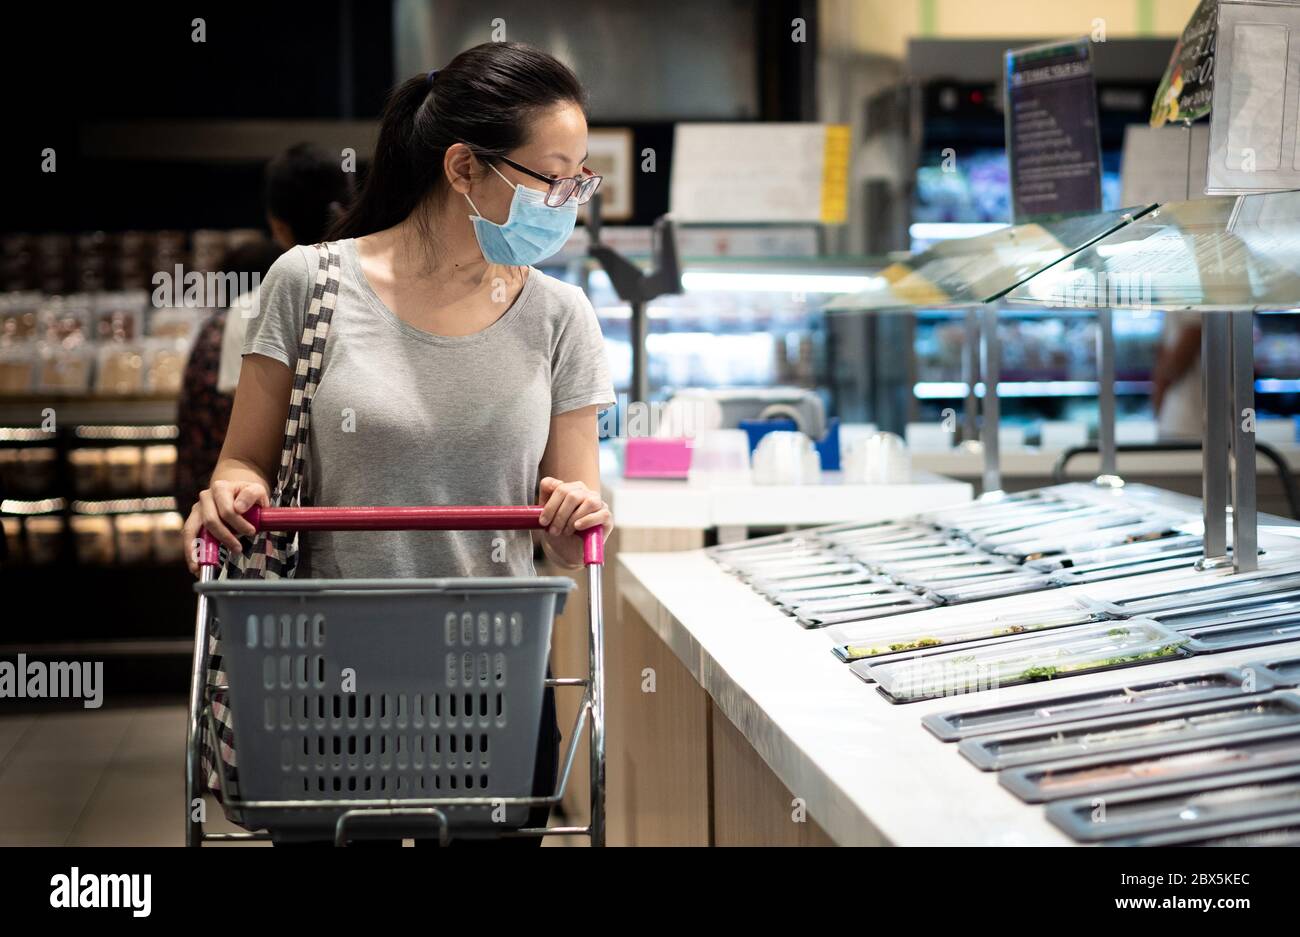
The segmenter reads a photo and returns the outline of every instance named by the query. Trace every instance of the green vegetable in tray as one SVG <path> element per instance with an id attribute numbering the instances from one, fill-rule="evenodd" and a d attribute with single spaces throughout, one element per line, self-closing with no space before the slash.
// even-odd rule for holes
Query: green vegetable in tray
<path id="1" fill-rule="evenodd" d="M 914 641 L 899 643 L 894 643 L 889 645 L 890 650 L 896 652 L 900 651 L 913 650 L 929 647 L 937 646 L 943 643 L 941 640 L 933 637 L 923 637 Z"/>
<path id="2" fill-rule="evenodd" d="M 1018 679 L 1022 681 L 1030 681 L 1050 679 L 1060 674 L 1119 666 L 1147 660 L 1155 660 L 1175 654 L 1178 649 L 1178 645 L 1167 645 L 1148 652 L 1137 654 L 1116 656 L 1098 661 L 1088 661 L 1075 664 L 1057 666 L 1051 665 L 1037 666 L 1028 668 L 1020 674 Z"/>
<path id="3" fill-rule="evenodd" d="M 1058 667 L 1051 665 L 1030 667 L 1021 673 L 1019 679 L 1029 681 L 1051 679 L 1058 674 Z"/>
<path id="4" fill-rule="evenodd" d="M 880 655 L 890 652 L 899 652 L 937 646 L 943 643 L 941 639 L 930 637 L 923 637 L 910 642 L 890 643 L 887 650 L 883 648 L 859 645 L 848 645 L 843 648 L 847 657 L 851 659 Z"/>
<path id="5" fill-rule="evenodd" d="M 1107 635 L 1113 637 L 1129 635 L 1128 629 L 1122 628 L 1113 628 L 1107 631 Z"/>

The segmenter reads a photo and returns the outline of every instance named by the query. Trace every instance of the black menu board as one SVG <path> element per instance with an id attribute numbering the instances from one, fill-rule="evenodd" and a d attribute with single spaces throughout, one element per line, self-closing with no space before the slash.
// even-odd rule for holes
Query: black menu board
<path id="1" fill-rule="evenodd" d="M 1158 127 L 1170 121 L 1192 122 L 1209 113 L 1211 109 L 1213 87 L 1215 42 L 1217 33 L 1218 0 L 1201 0 L 1180 36 L 1156 94 L 1150 119 L 1151 126 Z"/>
<path id="2" fill-rule="evenodd" d="M 1100 147 L 1095 83 L 1093 74 L 1090 42 L 1085 38 L 1006 52 L 1006 131 L 1015 224 L 1070 213 L 1100 211 L 1102 207 Z"/>

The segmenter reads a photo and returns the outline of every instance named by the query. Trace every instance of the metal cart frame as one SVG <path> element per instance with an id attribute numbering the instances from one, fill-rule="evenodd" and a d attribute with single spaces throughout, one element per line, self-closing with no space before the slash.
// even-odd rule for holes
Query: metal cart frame
<path id="1" fill-rule="evenodd" d="M 224 804 L 230 809 L 344 809 L 335 826 L 335 846 L 346 845 L 350 828 L 370 818 L 409 819 L 415 825 L 434 827 L 443 846 L 451 840 L 445 807 L 553 807 L 561 805 L 584 726 L 588 729 L 590 748 L 590 821 L 588 825 L 502 830 L 498 837 L 539 837 L 551 835 L 584 835 L 593 847 L 605 845 L 605 779 L 602 579 L 604 541 L 602 528 L 581 531 L 589 601 L 589 672 L 586 678 L 547 678 L 546 687 L 584 687 L 583 697 L 563 754 L 555 792 L 549 796 L 246 801 L 227 797 Z M 542 507 L 450 507 L 347 507 L 253 508 L 245 516 L 257 531 L 362 530 L 539 530 Z M 206 832 L 200 806 L 202 775 L 200 756 L 201 726 L 205 721 L 214 739 L 218 736 L 210 698 L 229 687 L 207 685 L 212 608 L 207 595 L 198 595 L 188 715 L 185 776 L 186 845 L 193 848 L 212 841 L 263 841 L 271 838 L 268 832 L 226 833 Z M 214 581 L 220 563 L 218 542 L 204 528 L 197 543 L 201 582 Z"/>

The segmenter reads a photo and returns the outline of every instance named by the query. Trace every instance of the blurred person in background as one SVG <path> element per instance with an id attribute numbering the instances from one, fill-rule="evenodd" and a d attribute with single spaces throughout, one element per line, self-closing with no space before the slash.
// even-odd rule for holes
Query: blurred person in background
<path id="1" fill-rule="evenodd" d="M 218 311 L 202 325 L 186 367 L 178 409 L 179 438 L 176 489 L 177 509 L 185 515 L 208 484 L 224 441 L 241 368 L 243 340 L 249 321 L 257 315 L 260 281 L 280 254 L 298 244 L 316 244 L 349 206 L 353 190 L 351 175 L 342 170 L 341 161 L 311 143 L 298 143 L 270 162 L 265 169 L 264 197 L 271 240 L 231 251 L 219 266 L 222 273 L 257 273 L 254 288 L 236 299 L 237 315 L 228 309 Z"/>
<path id="2" fill-rule="evenodd" d="M 1159 438 L 1200 440 L 1202 434 L 1201 321 L 1200 313 L 1166 312 L 1161 340 L 1153 370 L 1152 404 L 1156 416 Z"/>
<path id="3" fill-rule="evenodd" d="M 221 388 L 218 377 L 227 324 L 234 319 L 242 332 L 244 313 L 255 308 L 255 287 L 233 298 L 227 308 L 216 311 L 204 321 L 197 334 L 184 371 L 177 409 L 178 436 L 176 477 L 174 494 L 179 512 L 188 512 L 207 484 L 220 453 L 233 404 L 233 394 Z M 218 268 L 222 273 L 236 275 L 236 282 L 259 284 L 283 249 L 271 240 L 263 238 L 231 249 L 221 259 Z"/>

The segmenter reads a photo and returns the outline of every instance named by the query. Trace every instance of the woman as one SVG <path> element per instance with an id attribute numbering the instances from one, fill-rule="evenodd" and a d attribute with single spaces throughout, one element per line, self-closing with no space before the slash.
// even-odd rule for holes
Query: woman
<path id="1" fill-rule="evenodd" d="M 1152 404 L 1156 417 L 1159 436 L 1163 439 L 1195 440 L 1201 438 L 1203 413 L 1200 358 L 1201 336 L 1201 313 L 1165 312 L 1161 339 L 1152 373 Z"/>
<path id="2" fill-rule="evenodd" d="M 544 275 L 530 266 L 559 250 L 572 230 L 577 203 L 588 198 L 600 180 L 583 170 L 588 144 L 583 90 L 571 71 L 549 55 L 518 43 L 489 43 L 468 49 L 444 68 L 400 84 L 387 103 L 371 170 L 360 196 L 339 225 L 340 277 L 310 423 L 302 502 L 326 505 L 522 504 L 543 505 L 539 533 L 548 556 L 562 567 L 578 567 L 582 560 L 581 530 L 612 524 L 598 487 L 597 412 L 615 401 L 595 312 L 579 289 Z M 296 246 L 277 261 L 262 284 L 259 316 L 249 323 L 230 427 L 212 482 L 186 521 L 187 543 L 204 527 L 236 555 L 252 528 L 241 515 L 256 504 L 266 505 L 278 467 L 300 334 L 319 268 L 315 249 Z M 318 578 L 535 576 L 529 532 L 312 532 L 300 541 L 297 576 Z M 550 693 L 544 718 L 538 775 L 554 774 L 554 712 Z"/>
<path id="3" fill-rule="evenodd" d="M 251 290 L 232 298 L 231 307 L 217 310 L 200 326 L 186 363 L 177 408 L 178 448 L 174 493 L 178 510 L 188 512 L 196 502 L 200 491 L 207 487 L 221 451 L 233 404 L 233 386 L 228 390 L 221 386 L 219 376 L 226 333 L 231 320 L 242 321 L 241 308 L 250 308 L 257 289 L 255 285 Z M 233 274 L 259 284 L 284 248 L 264 238 L 228 250 L 216 268 L 226 275 Z"/>

